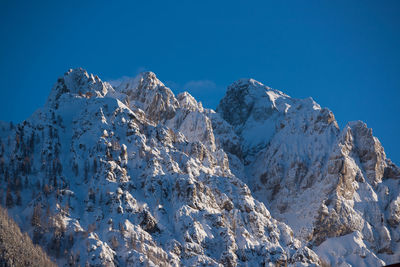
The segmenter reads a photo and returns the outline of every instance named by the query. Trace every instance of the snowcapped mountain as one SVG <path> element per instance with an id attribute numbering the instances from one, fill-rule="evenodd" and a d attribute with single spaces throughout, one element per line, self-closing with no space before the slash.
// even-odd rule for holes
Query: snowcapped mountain
<path id="1" fill-rule="evenodd" d="M 251 79 L 242 79 L 229 86 L 216 111 L 205 108 L 187 92 L 175 96 L 152 72 L 146 72 L 113 86 L 82 69 L 69 70 L 57 80 L 45 105 L 26 120 L 15 126 L 0 122 L 0 200 L 23 230 L 27 231 L 35 243 L 41 244 L 60 266 L 76 265 L 99 266 L 271 266 L 288 264 L 298 266 L 330 264 L 345 266 L 351 264 L 370 266 L 400 261 L 399 233 L 400 211 L 400 169 L 387 158 L 378 140 L 363 122 L 350 123 L 341 131 L 331 111 L 322 108 L 311 99 L 295 99 Z"/>
<path id="2" fill-rule="evenodd" d="M 241 157 L 245 167 L 238 172 L 240 177 L 250 188 L 256 199 L 264 203 L 275 218 L 288 224 L 293 230 L 295 237 L 307 244 L 324 260 L 334 266 L 350 264 L 360 266 L 377 266 L 400 261 L 398 218 L 399 210 L 398 206 L 400 169 L 387 159 L 379 140 L 372 135 L 372 130 L 360 121 L 347 124 L 345 128 L 340 130 L 332 112 L 320 106 L 311 99 L 294 99 L 251 79 L 238 81 L 229 87 L 226 95 L 221 101 L 217 109 L 223 118 L 233 126 L 243 145 Z"/>

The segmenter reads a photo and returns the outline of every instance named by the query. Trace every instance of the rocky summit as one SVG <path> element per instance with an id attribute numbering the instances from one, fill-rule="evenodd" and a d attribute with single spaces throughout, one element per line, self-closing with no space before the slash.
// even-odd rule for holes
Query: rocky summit
<path id="1" fill-rule="evenodd" d="M 341 130 L 331 111 L 318 105 L 312 98 L 296 99 L 252 79 L 241 79 L 229 86 L 216 111 L 205 108 L 187 92 L 176 95 L 150 71 L 113 85 L 79 68 L 67 72 L 57 80 L 45 105 L 20 124 L 0 123 L 0 200 L 23 231 L 27 232 L 35 244 L 39 244 L 59 266 L 322 266 L 378 266 L 400 262 L 400 169 L 388 159 L 379 141 L 364 122 L 350 122 Z"/>

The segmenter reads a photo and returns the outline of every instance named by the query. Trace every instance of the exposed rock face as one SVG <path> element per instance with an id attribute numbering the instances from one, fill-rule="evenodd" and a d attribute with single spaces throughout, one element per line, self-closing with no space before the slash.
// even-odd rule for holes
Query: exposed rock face
<path id="1" fill-rule="evenodd" d="M 243 143 L 242 149 L 245 154 L 255 154 L 268 143 L 269 139 L 275 132 L 282 118 L 281 113 L 285 111 L 288 107 L 285 101 L 289 97 L 282 93 L 265 86 L 258 82 L 252 79 L 241 79 L 229 86 L 225 97 L 221 100 L 220 104 L 217 108 L 217 112 L 230 124 L 234 127 L 236 133 L 241 135 Z"/>
<path id="2" fill-rule="evenodd" d="M 107 83 L 102 82 L 97 75 L 89 74 L 83 68 L 79 68 L 73 70 L 71 69 L 58 79 L 51 92 L 47 102 L 48 104 L 57 105 L 60 97 L 64 94 L 70 93 L 71 94 L 78 94 L 81 96 L 87 97 L 89 98 L 93 96 L 105 96 L 110 89 L 112 90 L 112 87 Z"/>
<path id="3" fill-rule="evenodd" d="M 121 92 L 127 96 L 125 101 L 128 101 L 128 106 L 134 105 L 142 109 L 149 118 L 156 122 L 159 122 L 174 117 L 176 108 L 179 106 L 178 102 L 171 90 L 165 86 L 162 82 L 158 80 L 155 74 L 151 72 L 144 72 L 137 76 L 136 78 L 127 80 L 121 83 L 116 89 L 117 92 Z"/>
<path id="4" fill-rule="evenodd" d="M 237 156 L 227 157 L 224 147 L 240 156 L 239 138 L 232 132 L 232 127 L 213 111 L 205 108 L 186 92 L 176 96 L 151 73 L 144 73 L 135 78 L 124 82 L 115 88 L 81 69 L 68 71 L 56 84 L 46 105 L 27 120 L 13 128 L 1 126 L 0 173 L 5 176 L 0 184 L 7 196 L 1 198 L 22 228 L 28 230 L 34 241 L 44 246 L 59 265 L 122 266 L 194 266 L 207 265 L 214 266 L 277 265 L 318 265 L 320 261 L 315 253 L 294 237 L 291 228 L 273 218 L 264 204 L 256 200 L 246 184 L 231 171 L 231 164 L 239 169 L 241 162 Z"/>
<path id="5" fill-rule="evenodd" d="M 378 139 L 372 135 L 372 131 L 363 122 L 351 122 L 341 132 L 333 115 L 328 109 L 322 109 L 311 99 L 294 99 L 252 80 L 241 80 L 230 86 L 225 97 L 221 101 L 217 109 L 225 120 L 231 123 L 242 144 L 241 151 L 248 151 L 240 157 L 244 164 L 244 178 L 257 198 L 265 203 L 273 215 L 287 223 L 293 228 L 295 236 L 315 247 L 321 257 L 333 265 L 339 264 L 337 260 L 354 264 L 358 262 L 375 265 L 399 261 L 400 255 L 398 244 L 398 169 L 386 156 Z M 354 247 L 333 252 L 337 249 L 327 245 L 341 247 L 349 235 L 356 235 Z M 256 142 L 254 136 L 247 129 L 257 132 Z"/>
<path id="6" fill-rule="evenodd" d="M 186 92 L 176 96 L 152 72 L 145 72 L 114 87 L 80 68 L 69 71 L 57 81 L 45 105 L 24 122 L 14 127 L 0 122 L 0 190 L 1 200 L 23 229 L 27 230 L 35 242 L 43 245 L 59 265 L 122 266 L 233 266 L 318 265 L 325 261 L 333 266 L 346 264 L 376 266 L 400 261 L 400 169 L 387 158 L 381 144 L 363 122 L 351 122 L 341 131 L 331 111 L 321 107 L 312 99 L 295 99 L 251 79 L 243 79 L 233 83 L 215 111 L 205 108 Z"/>
<path id="7" fill-rule="evenodd" d="M 373 185 L 376 185 L 381 182 L 383 177 L 385 168 L 387 167 L 386 158 L 385 152 L 378 139 L 372 135 L 372 129 L 367 128 L 365 124 L 361 122 L 356 122 L 348 125 L 352 129 L 355 150 L 354 152 L 360 160 L 361 166 L 364 171 L 369 183 Z"/>

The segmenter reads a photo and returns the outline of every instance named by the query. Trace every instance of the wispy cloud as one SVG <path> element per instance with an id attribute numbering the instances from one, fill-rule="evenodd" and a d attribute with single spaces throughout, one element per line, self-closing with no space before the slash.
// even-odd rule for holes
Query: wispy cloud
<path id="1" fill-rule="evenodd" d="M 178 83 L 174 81 L 168 80 L 166 81 L 162 81 L 166 86 L 170 88 L 173 92 L 178 93 L 183 91 L 182 86 Z"/>
<path id="2" fill-rule="evenodd" d="M 148 68 L 144 66 L 141 66 L 137 68 L 135 74 L 135 76 L 138 75 L 138 74 L 149 70 Z"/>
<path id="3" fill-rule="evenodd" d="M 148 68 L 143 66 L 139 66 L 141 67 L 136 68 L 136 70 L 132 72 L 132 75 L 130 76 L 126 76 L 126 75 L 116 79 L 108 80 L 107 82 L 111 84 L 113 87 L 117 87 L 118 86 L 123 82 L 131 78 L 133 78 L 137 76 L 139 74 L 143 72 L 148 71 Z"/>
<path id="4" fill-rule="evenodd" d="M 168 87 L 176 94 L 186 91 L 190 93 L 197 100 L 202 102 L 205 107 L 210 108 L 214 108 L 218 105 L 219 101 L 223 96 L 225 89 L 224 87 L 218 85 L 212 80 L 205 79 L 203 80 L 192 80 L 185 82 L 177 82 L 169 80 L 162 82 Z M 125 76 L 114 80 L 108 81 L 111 85 L 115 87 L 131 77 Z M 139 67 L 135 76 L 141 72 L 148 70 L 142 66 L 140 69 Z"/>
<path id="5" fill-rule="evenodd" d="M 216 82 L 214 82 L 210 80 L 193 80 L 188 82 L 184 85 L 184 89 L 187 90 L 191 91 L 194 90 L 194 91 L 206 89 L 207 90 L 211 89 L 215 89 L 217 87 L 215 83 Z"/>
<path id="6" fill-rule="evenodd" d="M 211 80 L 192 80 L 184 83 L 180 83 L 173 81 L 168 80 L 170 81 L 164 81 L 165 85 L 172 89 L 175 93 L 186 91 L 192 94 L 208 92 L 215 90 L 217 86 L 215 82 Z"/>
<path id="7" fill-rule="evenodd" d="M 130 78 L 131 77 L 126 76 L 122 76 L 124 77 L 121 77 L 117 79 L 106 81 L 110 84 L 112 85 L 110 86 L 116 87 L 120 85 L 121 83 Z"/>
<path id="8" fill-rule="evenodd" d="M 211 108 L 215 108 L 219 102 L 219 99 L 221 99 L 225 90 L 224 88 L 216 84 L 214 81 L 205 79 L 206 80 L 192 80 L 185 83 L 181 91 L 187 91 L 197 99 L 197 100 L 202 102 L 205 107 Z"/>

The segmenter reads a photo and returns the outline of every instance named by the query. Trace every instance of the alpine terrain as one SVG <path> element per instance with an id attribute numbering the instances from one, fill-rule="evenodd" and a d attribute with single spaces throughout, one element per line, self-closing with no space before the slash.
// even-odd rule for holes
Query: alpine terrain
<path id="1" fill-rule="evenodd" d="M 175 95 L 150 71 L 112 85 L 80 68 L 70 70 L 57 80 L 44 106 L 19 125 L 0 122 L 0 204 L 6 207 L 10 215 L 35 244 L 39 244 L 59 266 L 351 266 L 377 266 L 400 262 L 400 169 L 387 158 L 379 141 L 362 121 L 352 122 L 340 129 L 331 111 L 321 107 L 311 99 L 296 99 L 251 79 L 241 79 L 230 85 L 215 111 L 204 107 L 187 92 Z"/>

